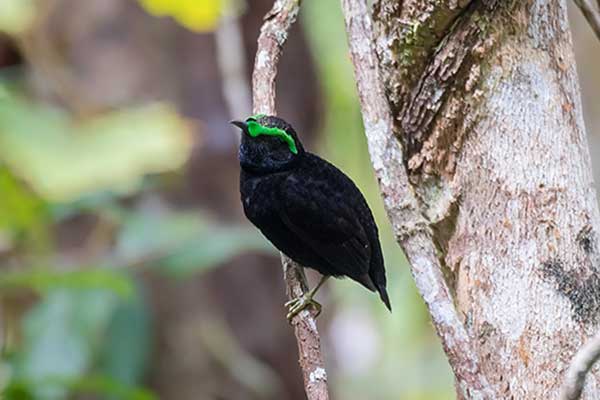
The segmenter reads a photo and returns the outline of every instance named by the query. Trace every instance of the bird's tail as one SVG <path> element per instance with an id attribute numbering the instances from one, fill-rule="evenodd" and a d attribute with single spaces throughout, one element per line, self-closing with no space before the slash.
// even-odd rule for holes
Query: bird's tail
<path id="1" fill-rule="evenodd" d="M 382 301 L 391 313 L 392 309 L 389 297 L 386 288 L 387 282 L 385 274 L 384 262 L 383 257 L 379 243 L 377 243 L 377 246 L 374 246 L 375 251 L 373 255 L 374 259 L 369 272 L 369 275 L 376 289 L 379 294 Z"/>
<path id="2" fill-rule="evenodd" d="M 392 312 L 392 309 L 390 301 L 385 285 L 377 285 L 377 290 L 379 294 L 381 299 L 389 311 Z"/>
<path id="3" fill-rule="evenodd" d="M 392 309 L 388 294 L 386 288 L 386 282 L 385 273 L 382 268 L 381 271 L 382 273 L 377 274 L 377 276 L 373 276 L 373 274 L 365 274 L 361 276 L 353 278 L 354 279 L 370 290 L 379 293 L 381 299 L 391 313 Z M 376 280 L 372 278 L 378 278 Z"/>

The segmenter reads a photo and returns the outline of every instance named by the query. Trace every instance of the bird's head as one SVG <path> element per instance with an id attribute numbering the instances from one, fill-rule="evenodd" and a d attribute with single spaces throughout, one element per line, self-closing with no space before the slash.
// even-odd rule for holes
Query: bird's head
<path id="1" fill-rule="evenodd" d="M 243 132 L 239 152 L 240 165 L 246 170 L 258 173 L 270 173 L 290 169 L 304 152 L 302 145 L 299 140 L 296 133 L 290 124 L 278 117 L 262 115 L 256 115 L 248 118 L 244 121 L 231 121 L 232 124 L 240 128 Z"/>

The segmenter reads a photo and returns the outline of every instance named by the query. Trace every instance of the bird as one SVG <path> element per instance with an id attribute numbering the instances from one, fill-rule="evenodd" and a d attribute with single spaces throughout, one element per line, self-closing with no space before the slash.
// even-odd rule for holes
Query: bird
<path id="1" fill-rule="evenodd" d="M 229 122 L 239 128 L 242 134 L 238 155 L 240 166 L 240 191 L 242 204 L 245 215 L 277 249 L 299 264 L 318 271 L 322 276 L 318 284 L 305 294 L 286 303 L 287 319 L 291 322 L 294 316 L 311 305 L 316 309 L 316 317 L 320 314 L 322 307 L 313 297 L 329 277 L 347 277 L 378 294 L 388 310 L 392 310 L 386 287 L 386 275 L 377 226 L 372 213 L 363 195 L 351 179 L 335 166 L 317 155 L 305 150 L 294 128 L 282 118 L 259 114 L 248 117 L 245 121 L 234 120 Z"/>

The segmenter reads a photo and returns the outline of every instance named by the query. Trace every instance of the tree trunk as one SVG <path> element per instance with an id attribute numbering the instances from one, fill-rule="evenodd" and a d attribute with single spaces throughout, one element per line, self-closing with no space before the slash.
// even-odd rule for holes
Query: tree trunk
<path id="1" fill-rule="evenodd" d="M 600 288 L 598 235 L 600 222 L 587 144 L 565 0 L 489 1 L 378 0 L 375 4 L 373 22 L 379 72 L 393 119 L 393 133 L 400 141 L 405 170 L 432 239 L 438 250 L 439 261 L 458 316 L 471 342 L 477 373 L 488 384 L 494 399 L 556 399 L 565 372 L 576 350 L 597 330 L 600 317 Z M 404 199 L 390 201 L 389 182 L 380 182 L 388 211 L 402 245 L 414 234 L 398 217 L 405 207 L 392 207 Z M 600 373 L 596 370 L 589 374 L 582 399 L 600 398 Z M 419 287 L 431 310 L 439 334 L 441 321 L 415 271 L 415 258 L 406 251 Z M 372 155 L 387 142 L 370 140 Z M 449 355 L 452 344 L 441 332 L 440 336 Z M 449 356 L 453 369 L 457 372 L 457 357 Z M 459 389 L 459 397 L 470 397 L 469 391 Z"/>

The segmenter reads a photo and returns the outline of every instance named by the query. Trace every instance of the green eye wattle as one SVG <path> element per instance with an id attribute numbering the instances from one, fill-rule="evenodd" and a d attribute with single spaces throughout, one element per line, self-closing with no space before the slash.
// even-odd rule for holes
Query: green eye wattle
<path id="1" fill-rule="evenodd" d="M 251 117 L 247 119 L 247 126 L 248 132 L 252 137 L 256 137 L 260 135 L 263 135 L 279 137 L 281 139 L 288 145 L 290 151 L 294 154 L 298 154 L 296 144 L 292 136 L 283 130 L 278 128 L 270 127 L 266 127 L 258 123 L 255 118 L 263 115 L 257 115 Z"/>

